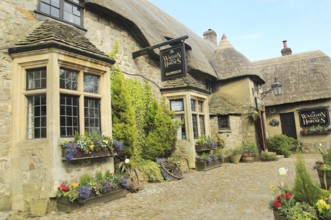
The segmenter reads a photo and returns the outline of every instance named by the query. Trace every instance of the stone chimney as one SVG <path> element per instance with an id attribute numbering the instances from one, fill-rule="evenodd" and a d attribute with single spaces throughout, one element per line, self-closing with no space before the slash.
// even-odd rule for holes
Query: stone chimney
<path id="1" fill-rule="evenodd" d="M 287 46 L 287 42 L 285 39 L 283 42 L 283 49 L 281 51 L 282 56 L 291 55 L 292 53 L 292 52 L 291 48 L 288 48 Z"/>
<path id="2" fill-rule="evenodd" d="M 204 40 L 205 39 L 211 42 L 216 45 L 217 45 L 217 35 L 215 31 L 211 29 L 207 29 L 209 30 L 203 33 Z"/>

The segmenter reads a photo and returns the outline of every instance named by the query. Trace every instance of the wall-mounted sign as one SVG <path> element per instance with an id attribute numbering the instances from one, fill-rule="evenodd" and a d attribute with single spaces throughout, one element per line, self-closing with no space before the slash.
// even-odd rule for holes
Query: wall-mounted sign
<path id="1" fill-rule="evenodd" d="M 255 98 L 256 106 L 257 110 L 264 111 L 265 111 L 265 104 L 263 100 L 256 97 Z"/>
<path id="2" fill-rule="evenodd" d="M 300 123 L 301 127 L 305 127 L 316 126 L 320 125 L 321 126 L 327 126 L 330 124 L 329 113 L 327 108 L 317 108 L 313 109 L 303 109 L 299 111 L 299 113 Z"/>
<path id="3" fill-rule="evenodd" d="M 165 80 L 178 77 L 185 76 L 186 74 L 186 61 L 185 48 L 184 44 L 180 44 L 160 51 L 160 60 L 161 68 L 162 80 Z"/>

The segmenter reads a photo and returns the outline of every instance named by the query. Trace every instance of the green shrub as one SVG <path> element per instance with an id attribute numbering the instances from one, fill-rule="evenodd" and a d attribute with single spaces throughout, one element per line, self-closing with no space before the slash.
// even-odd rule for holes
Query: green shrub
<path id="1" fill-rule="evenodd" d="M 270 152 L 266 151 L 263 151 L 260 155 L 260 160 L 263 161 L 275 161 L 277 157 L 275 153 Z"/>
<path id="2" fill-rule="evenodd" d="M 148 180 L 148 182 L 162 182 L 164 179 L 162 175 L 158 164 L 157 163 L 150 160 L 144 160 L 140 159 L 136 161 L 134 161 L 132 162 L 132 166 L 133 168 L 137 168 L 143 172 L 146 176 Z"/>
<path id="3" fill-rule="evenodd" d="M 296 201 L 305 202 L 311 205 L 315 204 L 319 198 L 319 188 L 313 181 L 311 176 L 306 167 L 305 161 L 301 153 L 297 153 L 296 164 L 296 175 L 295 180 L 294 187 L 292 191 L 294 195 L 294 197 Z"/>
<path id="4" fill-rule="evenodd" d="M 258 149 L 256 145 L 257 144 L 250 143 L 246 143 L 248 144 L 243 144 L 242 147 L 243 154 L 247 154 L 254 155 L 254 156 L 258 155 Z"/>
<path id="5" fill-rule="evenodd" d="M 123 155 L 120 156 L 129 158 L 136 153 L 136 149 L 137 129 L 135 119 L 134 111 L 131 102 L 131 98 L 126 88 L 124 76 L 120 69 L 113 66 L 111 70 L 112 74 L 111 99 L 112 115 L 112 120 L 113 124 L 112 128 L 113 138 L 123 143 Z"/>
<path id="6" fill-rule="evenodd" d="M 280 135 L 275 135 L 267 139 L 268 150 L 274 152 L 278 153 L 276 154 L 284 155 L 285 157 L 289 157 L 292 153 L 292 151 L 296 151 L 299 146 L 298 142 L 293 138 L 282 134 Z"/>
<path id="7" fill-rule="evenodd" d="M 287 214 L 287 219 L 296 220 L 317 220 L 317 214 L 315 209 L 314 206 L 310 206 L 310 205 L 304 202 L 297 202 L 295 205 L 290 208 L 288 213 Z"/>
<path id="8" fill-rule="evenodd" d="M 80 185 L 83 186 L 89 186 L 90 181 L 91 183 L 92 177 L 88 174 L 83 174 L 80 179 Z"/>

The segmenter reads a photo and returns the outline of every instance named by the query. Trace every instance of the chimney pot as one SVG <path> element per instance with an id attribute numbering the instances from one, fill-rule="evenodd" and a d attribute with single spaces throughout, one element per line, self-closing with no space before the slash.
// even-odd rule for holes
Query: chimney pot
<path id="1" fill-rule="evenodd" d="M 283 47 L 286 48 L 287 48 L 287 40 L 284 40 L 283 43 Z"/>
<path id="2" fill-rule="evenodd" d="M 215 31 L 211 29 L 207 29 L 209 30 L 203 33 L 203 35 L 204 39 L 209 41 L 213 43 L 216 47 L 217 45 L 217 35 Z"/>
<path id="3" fill-rule="evenodd" d="M 283 43 L 283 49 L 281 51 L 282 56 L 291 55 L 292 53 L 292 52 L 291 48 L 288 48 L 287 45 L 287 40 L 284 40 Z"/>

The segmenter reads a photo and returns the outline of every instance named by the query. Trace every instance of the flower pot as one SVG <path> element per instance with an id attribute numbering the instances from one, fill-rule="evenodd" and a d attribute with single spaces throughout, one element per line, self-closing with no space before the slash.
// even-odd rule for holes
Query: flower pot
<path id="1" fill-rule="evenodd" d="M 233 163 L 238 164 L 239 163 L 242 156 L 241 154 L 237 155 L 231 155 L 230 157 L 230 161 Z"/>
<path id="2" fill-rule="evenodd" d="M 86 199 L 85 203 L 71 202 L 69 201 L 68 197 L 63 197 L 57 198 L 57 209 L 60 211 L 66 212 L 70 212 L 76 209 L 89 206 L 98 203 L 103 203 L 107 202 L 124 197 L 126 197 L 125 196 L 127 192 L 125 189 L 120 188 L 113 191 L 100 195 L 93 194 L 87 199 Z"/>
<path id="3" fill-rule="evenodd" d="M 328 189 L 330 188 L 331 184 L 331 171 L 326 170 L 328 171 L 321 170 L 317 168 L 317 171 L 320 182 L 321 188 L 329 190 Z M 325 185 L 325 181 L 327 185 L 326 187 Z M 324 178 L 325 176 L 325 180 Z"/>

